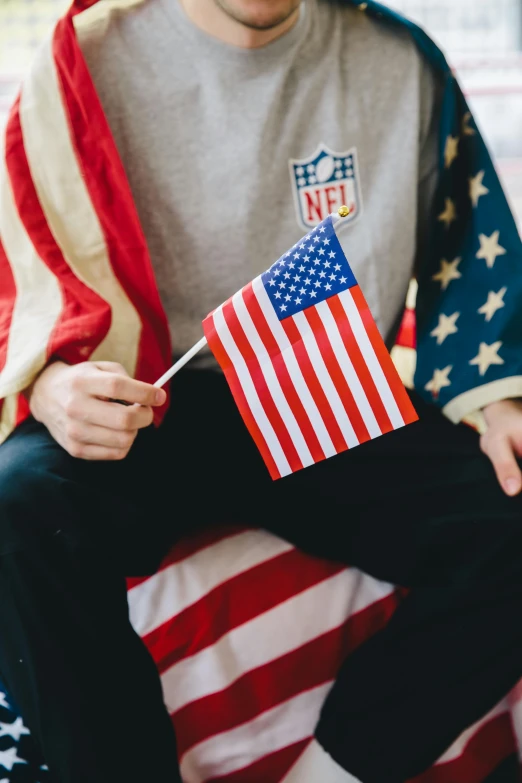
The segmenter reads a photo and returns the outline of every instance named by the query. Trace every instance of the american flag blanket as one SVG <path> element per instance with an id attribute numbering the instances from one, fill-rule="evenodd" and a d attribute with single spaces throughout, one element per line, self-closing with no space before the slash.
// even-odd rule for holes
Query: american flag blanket
<path id="1" fill-rule="evenodd" d="M 186 783 L 280 783 L 311 737 L 323 702 L 344 657 L 388 622 L 402 596 L 391 585 L 374 580 L 361 572 L 302 554 L 287 543 L 261 530 L 236 529 L 212 531 L 180 543 L 172 550 L 157 573 L 150 578 L 128 580 L 131 619 L 157 663 L 164 690 L 164 697 L 177 731 L 182 773 Z M 416 779 L 415 783 L 507 783 L 521 781 L 517 749 L 522 746 L 522 688 L 515 691 L 477 724 L 469 728 L 446 752 L 436 765 Z M 51 778 L 8 694 L 0 691 L 0 783 L 47 783 Z"/>

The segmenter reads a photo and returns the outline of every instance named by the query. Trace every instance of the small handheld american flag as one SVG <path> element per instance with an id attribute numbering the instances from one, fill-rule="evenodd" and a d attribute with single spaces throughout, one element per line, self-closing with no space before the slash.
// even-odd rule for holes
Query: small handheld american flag
<path id="1" fill-rule="evenodd" d="M 417 416 L 386 348 L 336 235 L 335 226 L 349 210 L 341 208 L 338 215 L 330 215 L 264 272 L 209 315 L 203 322 L 205 337 L 225 375 L 241 414 L 263 457 L 273 479 L 282 477 L 417 420 Z"/>

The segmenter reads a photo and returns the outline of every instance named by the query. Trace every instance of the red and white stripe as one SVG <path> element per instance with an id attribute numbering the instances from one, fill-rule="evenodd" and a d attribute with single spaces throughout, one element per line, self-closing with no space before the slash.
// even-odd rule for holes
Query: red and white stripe
<path id="1" fill-rule="evenodd" d="M 279 322 L 260 276 L 210 315 L 204 322 L 205 335 L 226 376 L 237 404 L 273 478 L 278 478 L 320 461 L 413 421 L 416 415 L 358 285 Z"/>
<path id="2" fill-rule="evenodd" d="M 137 0 L 120 0 L 116 3 L 77 2 L 57 25 L 52 36 L 39 51 L 9 117 L 0 151 L 0 362 L 0 442 L 29 411 L 21 393 L 52 356 L 71 363 L 92 359 L 106 359 L 121 362 L 130 374 L 152 383 L 170 364 L 171 355 L 169 333 L 144 238 L 123 167 L 77 39 L 86 24 L 95 35 L 94 17 L 98 18 L 102 31 L 104 18 L 116 7 L 132 6 Z"/>
<path id="3" fill-rule="evenodd" d="M 246 529 L 212 530 L 176 545 L 158 573 L 147 579 L 129 580 L 130 618 L 152 654 L 160 672 L 166 702 L 175 725 L 184 781 L 191 783 L 281 783 L 312 736 L 323 702 L 344 658 L 388 622 L 401 598 L 391 585 L 377 581 L 357 571 L 305 555 L 267 532 Z M 436 765 L 417 777 L 413 783 L 481 783 L 522 746 L 522 686 L 452 744 Z"/>

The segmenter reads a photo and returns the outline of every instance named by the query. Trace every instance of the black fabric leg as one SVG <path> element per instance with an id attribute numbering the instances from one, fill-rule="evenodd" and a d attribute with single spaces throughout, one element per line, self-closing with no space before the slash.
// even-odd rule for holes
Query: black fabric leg
<path id="1" fill-rule="evenodd" d="M 378 578 L 412 589 L 388 625 L 347 659 L 325 704 L 315 736 L 335 760 L 364 783 L 401 783 L 428 768 L 466 728 L 486 714 L 522 676 L 522 498 L 509 499 L 501 492 L 489 461 L 479 452 L 477 435 L 464 427 L 454 427 L 437 412 L 420 404 L 421 422 L 377 440 L 292 477 L 275 487 L 272 514 L 267 517 L 270 528 L 310 552 L 349 563 Z"/>
<path id="2" fill-rule="evenodd" d="M 151 519 L 157 518 L 153 507 L 154 487 L 145 463 L 150 460 L 151 433 L 145 433 L 128 460 L 121 463 L 88 463 L 70 458 L 38 424 L 29 421 L 0 449 L 0 671 L 25 721 L 41 747 L 55 783 L 113 783 L 119 780 L 131 783 L 180 781 L 173 727 L 165 707 L 156 666 L 129 622 L 124 575 L 130 560 L 140 569 L 154 568 L 162 550 L 162 531 L 156 531 L 147 514 L 142 489 L 151 495 L 148 506 Z"/>
<path id="3" fill-rule="evenodd" d="M 202 455 L 202 474 L 213 481 L 214 520 L 225 518 L 258 523 L 310 553 L 356 566 L 376 577 L 411 589 L 409 594 L 387 627 L 347 659 L 324 707 L 316 737 L 339 763 L 365 783 L 400 783 L 428 768 L 467 727 L 487 713 L 522 676 L 522 587 L 522 497 L 510 500 L 501 491 L 489 461 L 480 452 L 476 432 L 450 424 L 437 409 L 414 399 L 422 421 L 283 479 L 272 483 L 244 427 L 222 378 L 205 378 L 194 373 L 178 381 L 188 411 L 193 403 L 202 413 L 197 427 L 191 422 L 194 452 Z M 215 460 L 216 448 L 224 450 L 220 460 Z"/>
<path id="4" fill-rule="evenodd" d="M 505 695 L 521 676 L 522 626 L 517 620 L 522 611 L 522 584 L 491 586 L 448 590 L 433 588 L 413 590 L 387 627 L 353 653 L 343 666 L 324 706 L 316 734 L 319 741 L 340 764 L 366 783 L 400 783 L 422 772 L 440 756 L 465 729 L 485 714 Z"/>
<path id="5" fill-rule="evenodd" d="M 153 452 L 139 444 L 120 465 L 54 463 L 56 445 L 49 439 L 14 438 L 0 449 L 0 468 L 8 478 L 0 483 L 0 592 L 11 591 L 9 624 L 24 623 L 3 651 L 0 666 L 34 733 L 42 737 L 44 713 L 53 716 L 51 688 L 35 680 L 30 688 L 16 675 L 19 666 L 34 667 L 45 678 L 47 663 L 35 659 L 44 630 L 65 617 L 72 634 L 64 640 L 66 676 L 50 667 L 52 678 L 80 682 L 80 673 L 94 662 L 111 696 L 115 724 L 125 712 L 122 724 L 133 740 L 122 750 L 111 747 L 117 758 L 130 752 L 151 759 L 152 736 L 140 744 L 137 728 L 126 716 L 135 714 L 131 690 L 108 674 L 135 655 L 135 664 L 125 671 L 124 681 L 134 675 L 143 687 L 149 676 L 127 623 L 122 576 L 126 569 L 116 553 L 149 551 L 151 562 L 182 530 L 226 521 L 264 526 L 310 553 L 357 566 L 375 577 L 412 588 L 389 626 L 348 658 L 325 705 L 317 731 L 318 739 L 337 760 L 365 783 L 399 783 L 428 767 L 463 730 L 485 714 L 522 675 L 522 631 L 518 629 L 522 605 L 522 498 L 507 499 L 500 490 L 488 460 L 480 454 L 476 434 L 446 422 L 439 412 L 418 402 L 422 421 L 275 483 L 271 482 L 221 376 L 202 372 L 185 373 L 174 381 L 172 412 L 158 435 L 163 445 Z M 99 623 L 92 600 L 108 604 L 97 631 L 79 628 L 73 605 Z M 157 530 L 152 522 L 173 508 L 169 529 Z M 99 752 L 106 757 L 111 725 L 105 723 Z M 166 713 L 158 698 L 151 697 L 159 726 Z M 85 714 L 96 715 L 95 699 L 84 689 L 77 699 L 93 699 Z M 55 746 L 56 763 L 68 764 L 69 753 Z M 99 577 L 100 590 L 95 599 L 85 586 Z M 66 693 L 57 723 L 73 708 Z M 74 663 L 84 644 L 91 648 L 82 665 Z M 161 512 L 150 507 L 156 496 L 167 500 Z M 45 586 L 40 604 L 33 572 Z M 45 592 L 56 601 L 56 612 L 43 603 Z M 174 502 L 178 486 L 188 500 L 184 505 Z M 150 688 L 139 699 L 155 693 L 150 668 Z M 146 486 L 149 504 L 136 491 Z M 168 490 L 156 492 L 153 477 Z M 95 736 L 90 722 L 86 744 Z M 47 701 L 39 712 L 40 692 Z M 74 752 L 76 736 L 67 738 Z M 23 446 L 24 462 L 15 452 Z"/>
<path id="6" fill-rule="evenodd" d="M 39 546 L 0 556 L 0 627 L 7 630 L 0 643 L 0 667 L 27 723 L 42 749 L 54 781 L 66 783 L 113 783 L 118 780 L 140 783 L 147 780 L 169 783 L 180 781 L 174 733 L 170 718 L 164 706 L 159 678 L 154 662 L 129 623 L 124 576 L 115 572 L 107 555 L 73 543 L 59 534 L 40 542 Z"/>

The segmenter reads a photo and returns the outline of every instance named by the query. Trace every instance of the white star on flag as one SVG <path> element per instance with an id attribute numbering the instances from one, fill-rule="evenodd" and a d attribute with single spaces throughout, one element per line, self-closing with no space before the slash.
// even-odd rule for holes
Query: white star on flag
<path id="1" fill-rule="evenodd" d="M 438 220 L 444 223 L 447 230 L 451 225 L 457 218 L 457 216 L 455 204 L 451 198 L 445 198 L 445 208 L 443 212 L 438 216 Z"/>
<path id="2" fill-rule="evenodd" d="M 491 290 L 488 294 L 488 299 L 486 303 L 479 308 L 477 312 L 486 316 L 486 321 L 489 322 L 497 311 L 505 306 L 503 299 L 504 296 L 507 291 L 507 287 L 504 287 L 496 293 Z"/>
<path id="3" fill-rule="evenodd" d="M 475 131 L 473 128 L 469 127 L 469 123 L 472 117 L 471 112 L 467 111 L 464 115 L 462 119 L 462 134 L 465 136 L 471 136 L 475 135 Z"/>
<path id="4" fill-rule="evenodd" d="M 462 277 L 461 273 L 458 270 L 458 266 L 462 259 L 459 256 L 449 263 L 446 259 L 441 259 L 441 267 L 439 272 L 432 276 L 432 280 L 441 282 L 441 286 L 442 290 L 446 290 L 451 282 Z"/>
<path id="5" fill-rule="evenodd" d="M 450 168 L 453 162 L 458 156 L 458 147 L 460 139 L 451 135 L 447 137 L 446 143 L 444 157 L 445 155 L 445 168 Z"/>
<path id="6" fill-rule="evenodd" d="M 489 193 L 489 189 L 483 185 L 483 179 L 485 175 L 485 171 L 481 169 L 475 177 L 469 178 L 469 194 L 474 208 L 477 207 L 480 197 Z"/>
<path id="7" fill-rule="evenodd" d="M 479 234 L 480 248 L 476 255 L 476 259 L 485 259 L 488 267 L 493 269 L 497 256 L 506 254 L 507 251 L 498 243 L 500 232 L 497 230 L 489 237 L 483 234 Z"/>
<path id="8" fill-rule="evenodd" d="M 498 341 L 490 345 L 482 342 L 481 341 L 478 355 L 471 360 L 469 364 L 478 366 L 480 375 L 483 377 L 491 365 L 500 365 L 504 364 L 504 360 L 497 354 L 502 345 L 502 341 Z"/>
<path id="9" fill-rule="evenodd" d="M 437 344 L 441 345 L 448 336 L 457 332 L 458 332 L 458 327 L 456 326 L 456 322 L 460 315 L 459 311 L 450 316 L 441 313 L 439 316 L 439 325 L 430 333 L 432 337 L 437 337 Z"/>
<path id="10" fill-rule="evenodd" d="M 448 366 L 441 370 L 435 369 L 432 379 L 426 384 L 425 389 L 431 392 L 434 398 L 438 396 L 441 389 L 451 385 L 451 382 L 448 377 L 454 366 Z"/>
<path id="11" fill-rule="evenodd" d="M 4 692 L 0 691 L 0 707 L 3 707 L 10 710 L 10 706 L 8 702 L 7 703 L 6 695 Z"/>
<path id="12" fill-rule="evenodd" d="M 2 766 L 10 772 L 15 764 L 27 764 L 27 761 L 21 758 L 17 754 L 17 750 L 14 746 L 4 751 L 0 751 L 0 766 Z"/>
<path id="13" fill-rule="evenodd" d="M 10 724 L 0 723 L 0 737 L 5 736 L 10 736 L 17 742 L 19 742 L 21 736 L 30 734 L 29 730 L 24 726 L 23 722 L 21 717 L 18 717 L 14 722 Z"/>

